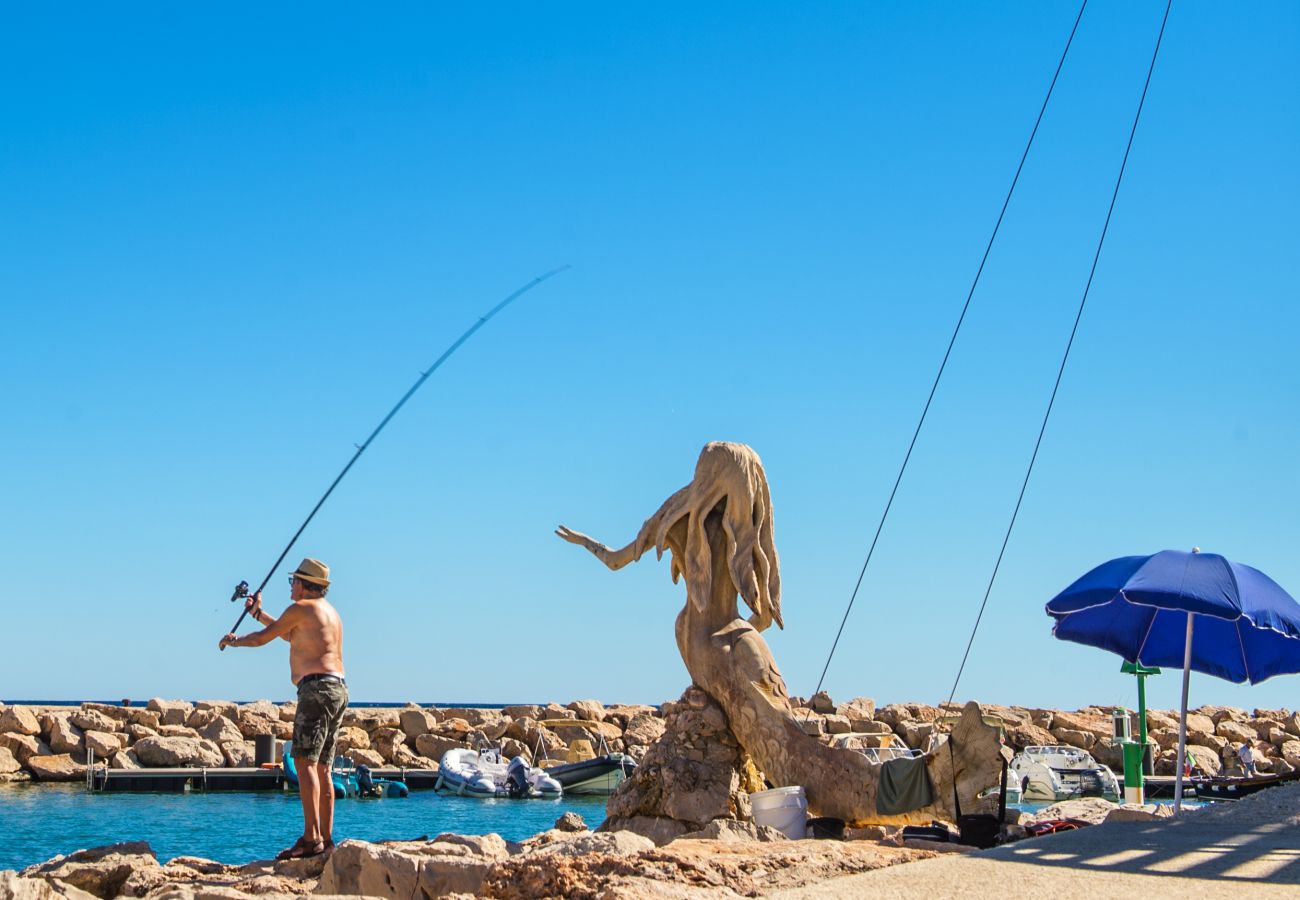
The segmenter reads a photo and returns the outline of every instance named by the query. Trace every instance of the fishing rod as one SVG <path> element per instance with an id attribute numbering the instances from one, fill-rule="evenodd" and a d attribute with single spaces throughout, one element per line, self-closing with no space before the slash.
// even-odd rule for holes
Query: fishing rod
<path id="1" fill-rule="evenodd" d="M 538 276 L 509 295 L 481 317 L 442 353 L 387 414 L 362 444 L 358 445 L 354 454 L 312 509 L 272 566 L 254 594 L 259 594 L 266 586 L 305 529 L 331 494 L 362 454 L 396 414 L 433 373 L 472 336 L 485 324 L 520 296 L 554 276 L 570 268 L 564 265 Z M 241 581 L 233 590 L 231 602 L 247 597 L 250 593 L 248 581 Z M 246 606 L 230 632 L 235 633 L 251 608 Z"/>

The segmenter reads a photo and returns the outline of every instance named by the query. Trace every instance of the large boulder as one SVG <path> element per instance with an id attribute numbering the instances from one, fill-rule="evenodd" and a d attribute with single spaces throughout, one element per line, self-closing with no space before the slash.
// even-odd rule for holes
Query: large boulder
<path id="1" fill-rule="evenodd" d="M 148 767 L 195 767 L 218 768 L 224 765 L 225 759 L 219 747 L 211 741 L 197 738 L 160 736 L 145 738 L 137 742 L 133 748 L 141 762 Z"/>
<path id="2" fill-rule="evenodd" d="M 74 760 L 72 756 L 66 753 L 47 756 L 33 756 L 26 761 L 25 766 L 32 775 L 41 781 L 66 782 L 83 780 L 86 776 L 86 766 Z"/>
<path id="3" fill-rule="evenodd" d="M 201 737 L 219 745 L 225 743 L 237 743 L 244 741 L 244 736 L 239 727 L 230 719 L 222 715 L 216 715 L 207 724 L 197 729 Z"/>
<path id="4" fill-rule="evenodd" d="M 144 842 L 132 842 L 81 850 L 67 856 L 58 856 L 46 862 L 25 869 L 21 875 L 30 878 L 41 878 L 74 886 L 104 900 L 117 897 L 126 881 L 140 871 L 161 869 L 150 846 Z"/>
<path id="5" fill-rule="evenodd" d="M 37 717 L 29 708 L 21 706 L 0 707 L 0 733 L 13 733 L 23 735 L 35 736 L 41 733 L 40 723 Z"/>
<path id="6" fill-rule="evenodd" d="M 22 765 L 12 752 L 6 747 L 0 747 L 0 780 L 5 776 L 13 775 L 21 771 Z"/>
<path id="7" fill-rule="evenodd" d="M 449 894 L 479 895 L 491 866 L 509 857 L 505 843 L 498 835 L 478 836 L 440 835 L 435 841 L 424 843 L 409 842 L 378 845 L 355 840 L 347 840 L 338 845 L 326 864 L 317 887 L 317 893 L 359 895 L 397 900 L 429 900 Z"/>
<path id="8" fill-rule="evenodd" d="M 857 731 L 862 730 L 852 723 L 874 720 L 876 704 L 873 699 L 865 697 L 857 697 L 839 705 L 834 712 L 850 720 L 852 730 Z"/>
<path id="9" fill-rule="evenodd" d="M 131 723 L 125 726 L 125 732 L 129 743 L 133 743 L 145 737 L 157 736 L 159 733 L 158 729 L 149 727 L 145 725 L 137 723 Z"/>
<path id="10" fill-rule="evenodd" d="M 123 723 L 117 719 L 94 709 L 83 708 L 69 715 L 69 721 L 74 725 L 84 731 L 98 731 L 111 733 L 117 731 Z"/>
<path id="11" fill-rule="evenodd" d="M 253 768 L 256 762 L 255 745 L 253 741 L 240 740 L 224 742 L 219 745 L 228 767 L 235 768 Z"/>
<path id="12" fill-rule="evenodd" d="M 1254 743 L 1259 737 L 1254 729 L 1247 723 L 1225 718 L 1216 725 L 1215 734 L 1229 741 Z"/>
<path id="13" fill-rule="evenodd" d="M 528 705 L 513 705 L 504 707 L 501 711 L 504 715 L 516 720 L 523 718 L 527 718 L 536 720 L 541 718 L 543 707 L 533 704 Z"/>
<path id="14" fill-rule="evenodd" d="M 1049 730 L 1059 736 L 1058 731 L 1063 730 L 1085 732 L 1093 736 L 1093 740 L 1089 745 L 1099 740 L 1111 739 L 1113 732 L 1113 725 L 1110 716 L 1087 711 L 1077 712 L 1056 712 Z"/>
<path id="15" fill-rule="evenodd" d="M 85 748 L 83 731 L 71 722 L 70 714 L 64 713 L 42 715 L 42 731 L 52 750 L 57 754 L 61 753 L 82 754 Z"/>
<path id="16" fill-rule="evenodd" d="M 141 709 L 131 708 L 127 720 L 128 724 L 143 726 L 155 731 L 159 728 L 162 723 L 160 714 L 155 711 L 141 708 Z"/>
<path id="17" fill-rule="evenodd" d="M 277 715 L 264 715 L 248 709 L 241 709 L 236 723 L 239 731 L 244 738 L 251 739 L 261 735 L 274 735 L 279 736 L 285 724 L 280 721 Z M 291 723 L 288 727 L 291 731 Z"/>
<path id="18" fill-rule="evenodd" d="M 138 769 L 142 768 L 139 760 L 134 751 L 127 750 L 118 752 L 112 756 L 109 763 L 109 767 L 113 769 L 128 770 Z"/>
<path id="19" fill-rule="evenodd" d="M 181 725 L 168 725 L 164 724 L 159 727 L 158 734 L 165 737 L 181 737 L 198 739 L 200 736 L 196 730 L 187 726 Z"/>
<path id="20" fill-rule="evenodd" d="M 373 769 L 381 767 L 385 765 L 385 761 L 382 756 L 373 750 L 356 748 L 348 751 L 347 755 L 351 758 L 356 765 L 365 765 Z"/>
<path id="21" fill-rule="evenodd" d="M 11 870 L 0 871 L 0 900 L 92 900 L 95 896 L 72 886 L 58 881 L 52 882 L 42 878 L 26 878 Z"/>
<path id="22" fill-rule="evenodd" d="M 629 746 L 636 745 L 647 747 L 654 743 L 665 731 L 665 724 L 662 718 L 646 713 L 639 713 L 629 720 L 623 735 L 624 743 Z"/>
<path id="23" fill-rule="evenodd" d="M 1216 723 L 1212 717 L 1199 713 L 1188 713 L 1186 725 L 1188 735 L 1211 735 L 1215 734 Z"/>
<path id="24" fill-rule="evenodd" d="M 342 726 L 339 730 L 337 745 L 339 754 L 345 754 L 357 750 L 369 750 L 371 746 L 370 735 L 364 730 L 354 726 Z"/>
<path id="25" fill-rule="evenodd" d="M 0 733 L 0 746 L 10 750 L 20 763 L 25 765 L 30 758 L 34 756 L 53 754 L 51 748 L 43 741 L 34 735 L 14 733 Z"/>
<path id="26" fill-rule="evenodd" d="M 388 763 L 397 763 L 398 747 L 405 747 L 406 734 L 398 728 L 380 727 L 371 734 L 371 745 Z"/>
<path id="27" fill-rule="evenodd" d="M 595 700 L 576 700 L 567 704 L 566 708 L 576 713 L 578 719 L 596 722 L 604 721 L 606 713 L 604 705 Z"/>
<path id="28" fill-rule="evenodd" d="M 400 727 L 406 736 L 409 742 L 414 743 L 419 736 L 430 733 L 438 723 L 438 716 L 424 709 L 417 707 L 409 707 L 402 710 L 399 715 Z"/>
<path id="29" fill-rule="evenodd" d="M 230 701 L 218 700 L 202 700 L 195 703 L 195 710 L 209 710 L 232 720 L 237 719 L 239 708 L 238 704 Z"/>
<path id="30" fill-rule="evenodd" d="M 1208 775 L 1218 775 L 1223 767 L 1220 754 L 1213 749 L 1205 746 L 1188 744 L 1186 748 L 1187 754 L 1192 758 L 1195 768 Z"/>
<path id="31" fill-rule="evenodd" d="M 125 748 L 128 743 L 126 735 L 115 733 L 117 732 L 85 731 L 84 740 L 86 751 L 93 752 L 96 759 L 104 759 Z"/>
<path id="32" fill-rule="evenodd" d="M 452 749 L 469 749 L 470 744 L 434 734 L 422 734 L 415 739 L 415 749 L 421 756 L 440 761 L 444 753 Z"/>
<path id="33" fill-rule="evenodd" d="M 161 725 L 184 725 L 186 718 L 193 708 L 192 704 L 184 701 L 172 701 L 155 698 L 148 702 L 147 709 L 158 714 Z"/>

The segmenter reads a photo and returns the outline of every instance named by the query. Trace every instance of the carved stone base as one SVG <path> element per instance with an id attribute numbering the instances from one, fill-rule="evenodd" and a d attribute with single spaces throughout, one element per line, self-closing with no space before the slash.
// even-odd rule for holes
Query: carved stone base
<path id="1" fill-rule="evenodd" d="M 632 776 L 618 788 L 607 803 L 607 818 L 598 831 L 631 830 L 662 845 L 682 835 L 701 830 L 713 820 L 752 821 L 748 793 L 763 789 L 756 771 L 732 733 L 722 708 L 701 689 L 693 685 L 677 701 L 664 705 L 666 731 L 650 748 Z"/>

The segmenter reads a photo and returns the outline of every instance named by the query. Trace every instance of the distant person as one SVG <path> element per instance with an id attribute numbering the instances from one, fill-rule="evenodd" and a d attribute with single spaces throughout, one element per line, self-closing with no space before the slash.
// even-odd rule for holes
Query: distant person
<path id="1" fill-rule="evenodd" d="M 277 859 L 306 858 L 333 851 L 332 831 L 334 806 L 331 770 L 339 729 L 349 700 L 342 656 L 343 626 L 339 614 L 326 598 L 330 581 L 330 568 L 317 559 L 305 558 L 290 576 L 292 602 L 278 619 L 262 612 L 260 590 L 245 601 L 249 614 L 266 628 L 240 638 L 232 632 L 223 637 L 218 646 L 252 647 L 265 645 L 279 636 L 290 643 L 291 680 L 298 688 L 291 754 L 296 764 L 304 822 L 304 834 L 290 847 L 278 854 Z"/>
<path id="2" fill-rule="evenodd" d="M 1256 767 L 1253 750 L 1249 742 L 1242 742 L 1238 748 L 1237 753 L 1246 777 L 1255 777 L 1256 773 Z"/>

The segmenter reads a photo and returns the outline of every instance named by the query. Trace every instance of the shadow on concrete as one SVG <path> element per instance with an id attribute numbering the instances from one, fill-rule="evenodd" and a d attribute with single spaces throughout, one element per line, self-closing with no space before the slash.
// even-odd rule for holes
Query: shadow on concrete
<path id="1" fill-rule="evenodd" d="M 979 855 L 1022 864 L 1083 870 L 1192 878 L 1205 878 L 1246 884 L 1253 882 L 1300 885 L 1300 828 L 1274 823 L 1246 827 L 1185 821 L 1150 823 L 1115 823 L 1023 840 Z"/>

